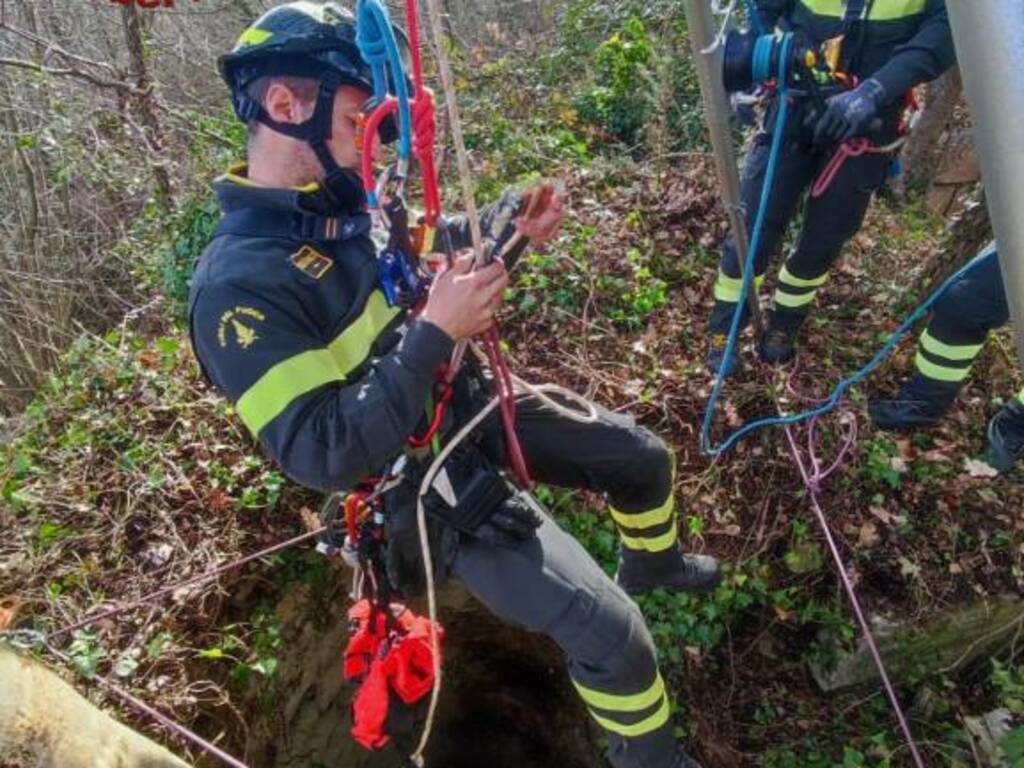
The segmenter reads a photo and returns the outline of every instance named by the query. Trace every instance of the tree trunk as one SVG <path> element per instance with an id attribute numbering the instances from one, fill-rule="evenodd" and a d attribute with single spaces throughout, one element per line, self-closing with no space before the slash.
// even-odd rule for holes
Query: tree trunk
<path id="1" fill-rule="evenodd" d="M 136 5 L 133 3 L 122 7 L 122 18 L 127 48 L 132 71 L 132 79 L 140 94 L 131 98 L 142 124 L 144 142 L 149 154 L 154 180 L 156 184 L 158 201 L 165 210 L 170 210 L 173 205 L 173 190 L 169 172 L 164 158 L 162 141 L 163 129 L 158 115 L 153 81 L 150 75 L 146 60 L 141 19 Z"/>
<path id="2" fill-rule="evenodd" d="M 927 86 L 925 107 L 903 151 L 904 179 L 905 194 L 918 194 L 926 190 L 940 169 L 944 145 L 942 139 L 961 99 L 963 88 L 959 70 L 954 68 Z"/>
<path id="3" fill-rule="evenodd" d="M 0 644 L 0 678 L 3 682 L 3 694 L 0 698 L 0 764 L 10 768 L 90 768 L 94 766 L 121 766 L 125 768 L 189 768 L 187 764 L 159 745 L 115 720 L 95 706 L 54 673 L 29 657 L 16 652 L 5 644 Z"/>

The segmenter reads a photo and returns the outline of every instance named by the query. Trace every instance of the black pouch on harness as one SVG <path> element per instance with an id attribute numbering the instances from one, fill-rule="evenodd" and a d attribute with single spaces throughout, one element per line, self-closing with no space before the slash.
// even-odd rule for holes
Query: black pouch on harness
<path id="1" fill-rule="evenodd" d="M 425 572 L 417 520 L 417 498 L 422 477 L 422 468 L 412 461 L 405 471 L 402 482 L 382 495 L 387 522 L 385 565 L 389 583 L 407 599 L 422 596 L 426 590 Z M 432 516 L 428 515 L 426 520 L 435 585 L 439 585 L 448 579 L 458 548 L 458 534 L 455 529 Z"/>

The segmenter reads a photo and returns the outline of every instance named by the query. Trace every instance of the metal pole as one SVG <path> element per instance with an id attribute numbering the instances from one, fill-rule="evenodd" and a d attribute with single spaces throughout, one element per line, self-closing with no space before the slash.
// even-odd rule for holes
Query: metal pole
<path id="1" fill-rule="evenodd" d="M 722 81 L 722 67 L 723 47 L 715 45 L 717 31 L 712 17 L 709 0 L 685 0 L 684 4 L 695 62 L 705 109 L 705 116 L 712 144 L 717 174 L 740 264 L 746 265 L 749 241 L 740 192 L 740 185 L 737 160 L 732 141 L 729 103 Z M 750 276 L 752 288 L 748 295 L 751 318 L 756 331 L 760 336 L 763 326 L 754 277 Z"/>
<path id="2" fill-rule="evenodd" d="M 980 158 L 988 208 L 997 239 L 1006 292 L 1013 316 L 1020 359 L 1024 365 L 1024 79 L 1019 75 L 1024 68 L 1024 4 L 1019 0 L 946 0 L 968 102 L 974 119 L 975 140 Z"/>

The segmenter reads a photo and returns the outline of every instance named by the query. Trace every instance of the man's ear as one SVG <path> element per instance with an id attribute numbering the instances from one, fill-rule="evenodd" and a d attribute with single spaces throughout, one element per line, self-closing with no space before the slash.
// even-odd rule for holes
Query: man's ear
<path id="1" fill-rule="evenodd" d="M 264 108 L 272 120 L 281 123 L 299 123 L 303 121 L 300 104 L 292 90 L 285 84 L 278 82 L 272 82 L 268 87 L 264 101 Z"/>

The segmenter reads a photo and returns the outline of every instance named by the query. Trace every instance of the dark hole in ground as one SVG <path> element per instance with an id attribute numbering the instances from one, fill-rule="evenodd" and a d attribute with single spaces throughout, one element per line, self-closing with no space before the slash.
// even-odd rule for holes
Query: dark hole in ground
<path id="1" fill-rule="evenodd" d="M 562 652 L 547 638 L 507 626 L 454 585 L 440 594 L 441 620 L 446 630 L 443 686 L 435 726 L 426 755 L 428 768 L 592 768 L 605 765 L 597 730 L 569 680 Z M 341 682 L 341 651 L 346 641 L 345 600 L 308 600 L 296 593 L 290 605 L 278 608 L 287 655 L 283 655 L 273 695 L 254 703 L 259 716 L 251 722 L 247 753 L 257 768 L 405 768 L 408 756 L 421 734 L 422 722 L 410 734 L 376 754 L 360 748 L 351 738 L 350 702 L 355 690 Z M 330 606 L 328 616 L 322 613 L 325 605 Z"/>
<path id="2" fill-rule="evenodd" d="M 449 647 L 446 666 L 447 685 L 438 726 L 427 754 L 428 764 L 441 768 L 590 768 L 604 763 L 591 723 L 567 676 L 561 651 L 547 639 L 505 626 L 479 610 L 458 614 L 449 621 Z"/>

